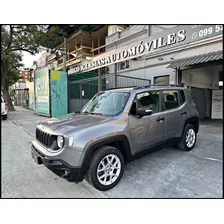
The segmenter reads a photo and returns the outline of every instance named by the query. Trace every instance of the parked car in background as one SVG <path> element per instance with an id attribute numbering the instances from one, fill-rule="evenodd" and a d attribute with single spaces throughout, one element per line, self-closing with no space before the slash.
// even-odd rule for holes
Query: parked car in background
<path id="1" fill-rule="evenodd" d="M 4 99 L 2 95 L 1 97 L 1 118 L 2 116 L 3 120 L 7 120 L 8 105 Z"/>
<path id="2" fill-rule="evenodd" d="M 108 190 L 115 186 L 121 179 L 124 169 L 124 165 L 128 162 L 154 150 L 165 146 L 169 143 L 176 146 L 180 149 L 185 151 L 189 151 L 193 149 L 196 143 L 199 126 L 199 114 L 193 101 L 189 90 L 183 87 L 161 86 L 144 86 L 142 87 L 116 89 L 99 92 L 84 106 L 80 114 L 70 114 L 66 116 L 57 118 L 53 118 L 38 124 L 36 130 L 36 138 L 32 143 L 31 150 L 33 159 L 39 164 L 43 164 L 48 168 L 58 175 L 70 181 L 79 182 L 85 177 L 90 184 L 102 191 Z"/>

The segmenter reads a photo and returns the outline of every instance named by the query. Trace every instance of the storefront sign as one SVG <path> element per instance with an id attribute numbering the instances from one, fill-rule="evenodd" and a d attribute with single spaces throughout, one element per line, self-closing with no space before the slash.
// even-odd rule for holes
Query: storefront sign
<path id="1" fill-rule="evenodd" d="M 49 72 L 48 68 L 44 68 L 46 69 L 43 69 L 36 71 L 35 78 L 35 86 L 36 104 L 36 112 L 39 113 L 43 114 L 50 115 L 50 111 L 49 92 Z"/>
<path id="2" fill-rule="evenodd" d="M 134 42 L 122 48 L 113 50 L 95 57 L 89 60 L 84 60 L 81 66 L 74 67 L 69 69 L 68 74 L 80 73 L 96 69 L 113 64 L 118 62 L 123 61 L 141 56 L 166 49 L 172 48 L 174 46 L 178 46 L 196 41 L 202 39 L 213 36 L 218 35 L 223 33 L 223 25 L 184 25 L 182 26 L 178 26 L 172 29 L 169 29 L 165 31 L 146 38 L 140 42 Z"/>
<path id="3" fill-rule="evenodd" d="M 223 94 L 222 90 L 213 90 L 212 101 L 212 119 L 223 119 L 223 112 L 222 114 L 223 108 Z"/>

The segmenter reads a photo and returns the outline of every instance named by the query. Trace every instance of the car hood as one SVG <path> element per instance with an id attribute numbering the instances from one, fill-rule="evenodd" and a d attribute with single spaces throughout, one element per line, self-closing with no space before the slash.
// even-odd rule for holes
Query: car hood
<path id="1" fill-rule="evenodd" d="M 89 115 L 83 114 L 70 114 L 63 116 L 46 120 L 42 122 L 38 123 L 37 127 L 42 130 L 44 131 L 57 133 L 58 134 L 62 134 L 62 135 L 72 130 L 76 130 L 81 129 L 85 127 L 94 125 L 111 120 L 113 118 L 99 115 L 93 115 L 87 114 Z"/>

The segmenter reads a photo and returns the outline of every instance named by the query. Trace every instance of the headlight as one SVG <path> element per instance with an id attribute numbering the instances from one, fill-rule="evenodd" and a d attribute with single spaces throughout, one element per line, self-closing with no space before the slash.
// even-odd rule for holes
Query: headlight
<path id="1" fill-rule="evenodd" d="M 63 136 L 58 136 L 57 139 L 57 144 L 59 148 L 62 148 L 64 144 L 64 140 Z"/>

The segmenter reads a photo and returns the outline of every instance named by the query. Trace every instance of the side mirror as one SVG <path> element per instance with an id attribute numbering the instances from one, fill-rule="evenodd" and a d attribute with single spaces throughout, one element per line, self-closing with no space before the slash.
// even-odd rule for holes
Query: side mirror
<path id="1" fill-rule="evenodd" d="M 137 110 L 137 114 L 139 117 L 148 116 L 146 115 L 151 115 L 152 114 L 152 110 L 148 108 L 138 108 Z"/>

